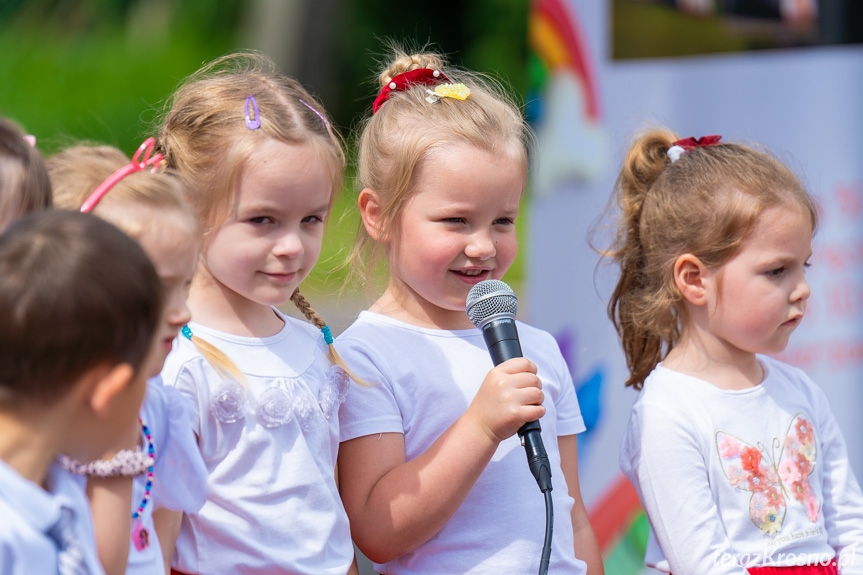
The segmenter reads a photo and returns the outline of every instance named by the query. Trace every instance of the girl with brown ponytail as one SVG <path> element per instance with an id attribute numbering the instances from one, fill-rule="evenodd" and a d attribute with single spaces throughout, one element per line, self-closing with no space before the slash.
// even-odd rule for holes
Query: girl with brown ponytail
<path id="1" fill-rule="evenodd" d="M 609 314 L 619 334 L 630 371 L 628 385 L 640 390 L 621 448 L 620 466 L 637 490 L 653 530 L 645 563 L 676 575 L 698 574 L 725 575 L 763 574 L 782 575 L 857 573 L 863 563 L 863 495 L 849 465 L 844 441 L 822 390 L 802 371 L 770 357 L 783 351 L 805 312 L 810 290 L 804 271 L 809 265 L 818 214 L 813 200 L 793 172 L 770 153 L 741 144 L 722 142 L 719 136 L 683 139 L 663 129 L 637 136 L 627 153 L 615 188 L 620 212 L 617 239 L 609 255 L 620 265 L 620 278 L 609 304 Z"/>

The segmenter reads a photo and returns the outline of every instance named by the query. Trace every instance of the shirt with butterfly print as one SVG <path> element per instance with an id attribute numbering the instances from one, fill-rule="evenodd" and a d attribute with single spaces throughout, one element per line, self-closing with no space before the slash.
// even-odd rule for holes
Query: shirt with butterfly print
<path id="1" fill-rule="evenodd" d="M 620 467 L 636 488 L 666 562 L 660 564 L 675 573 L 743 574 L 745 567 L 808 564 L 836 560 L 843 575 L 863 574 L 863 495 L 849 463 L 846 444 L 823 392 L 803 371 L 765 356 L 758 356 L 766 375 L 760 385 L 743 390 L 723 390 L 705 381 L 658 366 L 647 379 L 633 409 L 621 448 Z"/>

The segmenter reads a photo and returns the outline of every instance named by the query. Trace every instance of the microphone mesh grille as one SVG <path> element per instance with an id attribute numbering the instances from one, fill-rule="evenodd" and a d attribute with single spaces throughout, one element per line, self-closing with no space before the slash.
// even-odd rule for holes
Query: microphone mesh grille
<path id="1" fill-rule="evenodd" d="M 471 322 L 478 327 L 482 326 L 489 317 L 501 315 L 515 317 L 518 309 L 518 301 L 514 292 L 505 282 L 498 280 L 484 280 L 473 286 L 468 295 L 466 305 L 466 312 Z"/>

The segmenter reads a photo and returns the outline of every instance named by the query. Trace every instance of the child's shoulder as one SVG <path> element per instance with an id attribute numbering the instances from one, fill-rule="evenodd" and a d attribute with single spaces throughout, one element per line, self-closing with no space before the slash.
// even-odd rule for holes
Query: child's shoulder
<path id="1" fill-rule="evenodd" d="M 802 369 L 779 360 L 768 356 L 758 356 L 765 372 L 765 382 L 785 393 L 797 392 L 818 400 L 824 399 L 826 402 L 826 397 L 820 386 Z"/>
<path id="2" fill-rule="evenodd" d="M 141 418 L 158 436 L 164 437 L 170 427 L 187 425 L 187 420 L 194 411 L 194 407 L 189 401 L 177 388 L 165 385 L 160 374 L 148 380 L 147 391 L 140 412 Z"/>
<path id="3" fill-rule="evenodd" d="M 773 376 L 779 377 L 808 385 L 814 385 L 814 383 L 808 375 L 802 369 L 770 356 L 762 355 L 757 355 L 758 359 L 765 371 L 766 378 Z"/>
<path id="4" fill-rule="evenodd" d="M 357 317 L 338 337 L 340 339 L 348 339 L 361 336 L 367 333 L 401 331 L 405 332 L 422 329 L 399 320 L 380 313 L 364 310 L 362 310 Z"/>
<path id="5" fill-rule="evenodd" d="M 195 371 L 199 371 L 205 368 L 208 364 L 207 360 L 190 340 L 182 336 L 178 336 L 175 340 L 172 349 L 167 356 L 165 360 L 161 371 L 158 377 L 159 384 L 163 386 L 170 386 L 180 373 L 191 369 Z"/>
<path id="6" fill-rule="evenodd" d="M 379 342 L 383 344 L 387 343 L 402 342 L 412 339 L 441 340 L 452 340 L 479 335 L 479 331 L 474 329 L 456 330 L 448 330 L 414 325 L 392 317 L 366 310 L 361 312 L 355 321 L 338 336 L 337 340 L 344 342 L 365 342 L 370 343 Z"/>
<path id="7" fill-rule="evenodd" d="M 83 477 L 72 474 L 64 469 L 57 462 L 51 465 L 46 476 L 44 489 L 21 475 L 4 461 L 0 460 L 0 483 L 3 487 L 0 491 L 0 514 L 5 518 L 0 524 L 0 547 L 12 536 L 22 542 L 27 533 L 44 534 L 59 518 L 61 506 L 71 509 L 77 516 L 81 515 L 81 522 L 86 525 L 89 520 L 89 507 L 85 495 L 85 481 Z"/>
<path id="8" fill-rule="evenodd" d="M 516 324 L 520 341 L 529 343 L 535 341 L 541 345 L 546 346 L 550 344 L 554 344 L 556 350 L 560 348 L 555 337 L 549 332 L 543 329 L 521 321 L 517 319 Z"/>

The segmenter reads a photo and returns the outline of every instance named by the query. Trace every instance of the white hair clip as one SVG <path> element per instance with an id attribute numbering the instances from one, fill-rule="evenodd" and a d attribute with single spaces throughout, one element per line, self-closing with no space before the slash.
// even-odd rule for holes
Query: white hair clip
<path id="1" fill-rule="evenodd" d="M 682 147 L 678 145 L 672 145 L 667 151 L 667 155 L 672 163 L 676 162 L 680 157 L 686 150 Z"/>
<path id="2" fill-rule="evenodd" d="M 721 135 L 710 135 L 697 138 L 691 137 L 678 140 L 672 143 L 671 147 L 667 151 L 667 155 L 672 163 L 676 162 L 684 152 L 688 151 L 694 148 L 700 148 L 714 146 L 720 143 Z"/>

